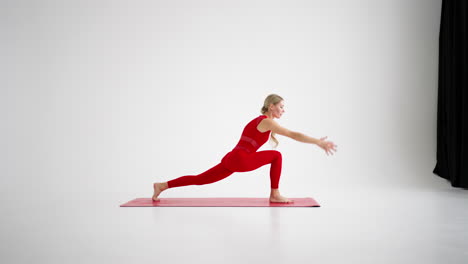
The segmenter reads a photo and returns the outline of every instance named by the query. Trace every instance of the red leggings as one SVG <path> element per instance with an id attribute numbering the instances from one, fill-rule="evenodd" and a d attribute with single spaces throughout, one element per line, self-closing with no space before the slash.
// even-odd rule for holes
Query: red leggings
<path id="1" fill-rule="evenodd" d="M 271 164 L 270 173 L 271 189 L 278 189 L 282 165 L 282 157 L 280 152 L 273 150 L 262 151 L 250 153 L 241 149 L 236 149 L 226 154 L 226 155 L 219 164 L 208 170 L 198 175 L 193 175 L 183 176 L 168 182 L 169 189 L 170 188 L 191 185 L 202 185 L 212 183 L 223 179 L 235 172 L 242 172 L 251 171 L 267 164 Z"/>

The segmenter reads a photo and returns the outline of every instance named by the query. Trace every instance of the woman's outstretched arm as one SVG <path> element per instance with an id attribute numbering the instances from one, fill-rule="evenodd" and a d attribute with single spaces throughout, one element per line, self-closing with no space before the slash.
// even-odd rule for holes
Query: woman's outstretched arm
<path id="1" fill-rule="evenodd" d="M 325 151 L 327 155 L 332 154 L 337 151 L 337 145 L 330 141 L 326 141 L 327 137 L 323 137 L 319 139 L 314 138 L 299 132 L 292 131 L 279 125 L 278 123 L 271 119 L 263 119 L 257 127 L 258 131 L 265 132 L 270 130 L 274 133 L 285 136 L 297 141 L 311 144 L 315 144 L 321 148 Z"/>

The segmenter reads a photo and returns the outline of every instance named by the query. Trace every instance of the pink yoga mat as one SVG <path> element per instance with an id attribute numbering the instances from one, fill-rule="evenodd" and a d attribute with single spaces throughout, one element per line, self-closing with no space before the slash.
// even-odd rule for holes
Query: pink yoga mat
<path id="1" fill-rule="evenodd" d="M 268 198 L 160 198 L 159 201 L 153 202 L 151 198 L 138 198 L 121 205 L 121 207 L 321 207 L 313 198 L 290 198 L 294 203 L 270 203 Z"/>

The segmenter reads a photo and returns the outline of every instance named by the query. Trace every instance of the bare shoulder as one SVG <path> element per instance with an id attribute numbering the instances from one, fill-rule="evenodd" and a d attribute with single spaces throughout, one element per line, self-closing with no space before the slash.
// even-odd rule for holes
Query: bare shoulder
<path id="1" fill-rule="evenodd" d="M 264 132 L 272 130 L 272 127 L 274 127 L 276 123 L 277 124 L 274 120 L 269 118 L 264 118 L 266 119 L 261 120 L 257 127 L 257 131 L 258 130 L 263 133 Z"/>
<path id="2" fill-rule="evenodd" d="M 281 126 L 275 121 L 272 119 L 266 118 L 261 121 L 257 127 L 257 129 L 261 132 L 272 131 L 273 133 L 277 133 L 277 134 L 289 136 L 290 131 L 287 129 Z"/>

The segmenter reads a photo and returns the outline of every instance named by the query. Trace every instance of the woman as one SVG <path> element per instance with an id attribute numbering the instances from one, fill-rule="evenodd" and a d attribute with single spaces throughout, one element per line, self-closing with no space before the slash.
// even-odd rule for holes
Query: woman
<path id="1" fill-rule="evenodd" d="M 153 184 L 154 193 L 152 199 L 156 201 L 161 192 L 169 188 L 191 185 L 200 185 L 212 183 L 223 179 L 235 172 L 242 172 L 251 171 L 267 164 L 271 164 L 270 171 L 270 181 L 271 185 L 270 202 L 275 203 L 287 203 L 292 202 L 287 198 L 282 196 L 279 191 L 279 182 L 281 173 L 282 161 L 281 153 L 275 150 L 257 151 L 271 136 L 271 139 L 277 146 L 278 142 L 274 134 L 286 136 L 300 142 L 306 143 L 315 144 L 324 149 L 327 155 L 336 152 L 336 145 L 330 141 L 326 141 L 326 137 L 319 139 L 313 138 L 301 133 L 292 131 L 280 126 L 274 119 L 279 119 L 285 111 L 283 98 L 275 94 L 271 94 L 265 99 L 264 104 L 261 110 L 262 115 L 249 122 L 245 127 L 238 143 L 234 149 L 223 157 L 221 163 L 201 174 L 193 176 L 184 176 L 167 182 L 157 183 Z"/>

